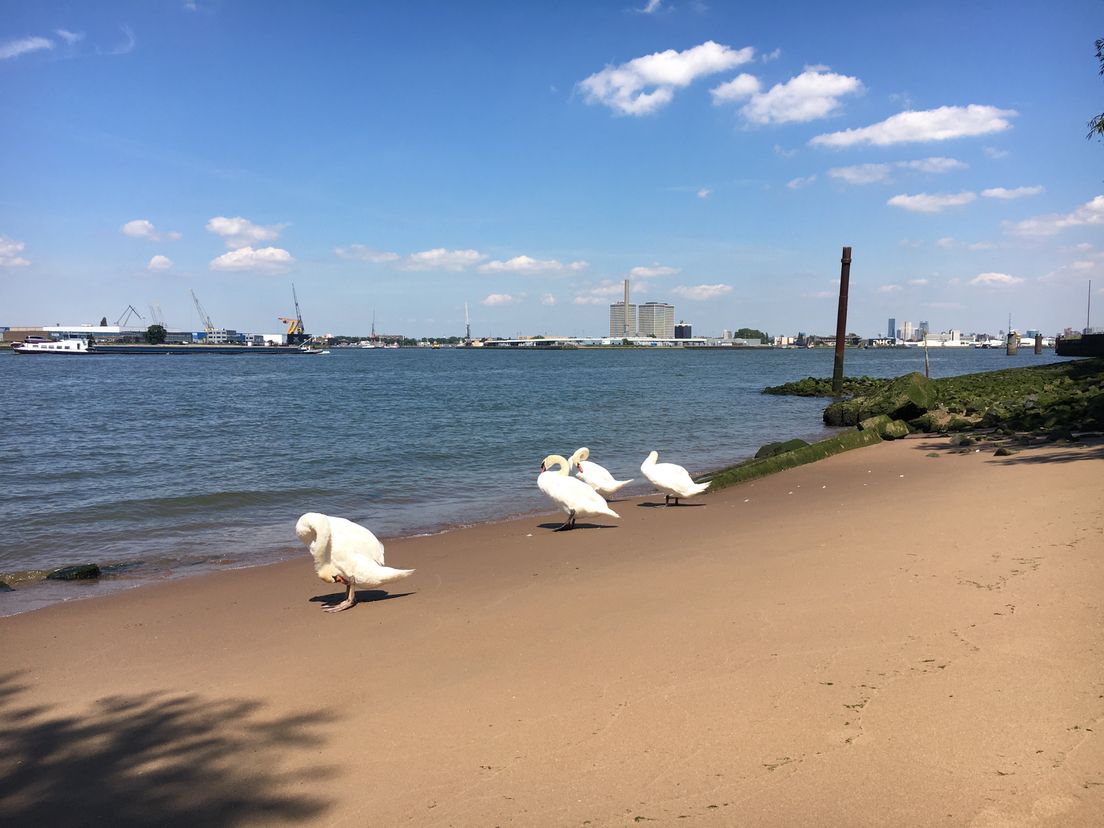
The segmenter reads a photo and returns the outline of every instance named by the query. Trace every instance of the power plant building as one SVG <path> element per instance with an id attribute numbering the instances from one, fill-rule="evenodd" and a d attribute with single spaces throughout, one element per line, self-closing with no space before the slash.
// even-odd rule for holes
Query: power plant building
<path id="1" fill-rule="evenodd" d="M 610 337 L 623 338 L 636 336 L 637 322 L 637 305 L 619 302 L 609 305 Z"/>
<path id="2" fill-rule="evenodd" d="M 681 321 L 674 326 L 674 337 L 677 339 L 688 339 L 692 338 L 692 324 Z"/>
<path id="3" fill-rule="evenodd" d="M 673 339 L 675 335 L 674 314 L 674 306 L 666 303 L 658 302 L 650 302 L 636 306 L 638 335 L 644 337 L 653 337 L 663 339 Z"/>

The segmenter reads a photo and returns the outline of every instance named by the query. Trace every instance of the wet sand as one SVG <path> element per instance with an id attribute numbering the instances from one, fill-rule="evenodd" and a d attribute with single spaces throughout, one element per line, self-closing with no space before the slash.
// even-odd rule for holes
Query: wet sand
<path id="1" fill-rule="evenodd" d="M 666 509 L 656 496 L 615 504 L 623 519 L 593 521 L 572 532 L 553 533 L 563 515 L 549 515 L 387 543 L 387 563 L 419 571 L 344 613 L 324 614 L 319 604 L 338 593 L 315 578 L 308 555 L 287 563 L 172 582 L 0 619 L 0 813 L 5 824 L 624 825 L 1097 826 L 1104 816 L 1104 446 L 1049 447 L 1002 458 L 950 449 L 945 439 L 919 438 L 858 450 Z"/>

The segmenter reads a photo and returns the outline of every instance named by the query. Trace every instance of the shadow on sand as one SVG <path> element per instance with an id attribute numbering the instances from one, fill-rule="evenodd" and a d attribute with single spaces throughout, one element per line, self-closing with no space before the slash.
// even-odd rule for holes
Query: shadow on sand
<path id="1" fill-rule="evenodd" d="M 641 502 L 637 504 L 638 507 L 647 508 L 667 508 L 702 507 L 706 506 L 707 504 L 698 502 L 690 503 L 673 503 L 667 504 L 663 502 L 652 502 Z"/>
<path id="2" fill-rule="evenodd" d="M 79 714 L 62 714 L 50 706 L 33 704 L 33 688 L 14 673 L 0 676 L 0 813 L 5 826 L 177 826 L 292 823 L 319 817 L 329 806 L 320 796 L 305 793 L 334 770 L 316 765 L 285 771 L 284 763 L 300 754 L 305 762 L 325 740 L 316 731 L 334 720 L 329 714 L 318 711 L 272 719 L 260 718 L 260 702 L 163 692 L 101 698 Z"/>
<path id="3" fill-rule="evenodd" d="M 355 594 L 357 603 L 377 602 L 404 597 L 414 594 L 414 592 L 400 593 L 392 593 L 382 590 L 357 590 Z M 319 603 L 333 604 L 345 600 L 346 592 L 345 590 L 327 595 L 321 595 L 310 598 L 310 602 Z"/>
<path id="4" fill-rule="evenodd" d="M 995 441 L 985 440 L 965 446 L 951 445 L 944 441 L 928 440 L 920 444 L 919 448 L 924 451 L 954 454 L 963 454 L 980 453 L 987 456 L 990 462 L 1012 465 L 1029 464 L 1060 464 L 1085 460 L 1104 459 L 1104 441 L 1095 438 L 1087 441 L 1072 443 L 1056 443 L 1052 441 L 1040 441 L 1029 443 L 1022 443 L 1013 440 L 1003 441 Z M 995 449 L 1003 445 L 1014 453 L 1006 456 L 994 456 Z"/>
<path id="5" fill-rule="evenodd" d="M 613 529 L 617 527 L 613 525 L 606 525 L 587 523 L 580 523 L 576 522 L 573 530 L 564 530 L 567 531 L 573 531 L 579 529 L 594 529 L 598 530 L 605 529 Z M 556 530 L 562 526 L 562 522 L 552 522 L 546 523 L 538 524 L 538 528 Z"/>

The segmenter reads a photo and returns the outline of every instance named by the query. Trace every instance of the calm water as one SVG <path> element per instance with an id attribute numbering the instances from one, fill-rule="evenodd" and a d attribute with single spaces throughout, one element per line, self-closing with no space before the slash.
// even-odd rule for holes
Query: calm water
<path id="1" fill-rule="evenodd" d="M 549 453 L 568 455 L 581 444 L 618 477 L 640 477 L 638 467 L 650 449 L 696 473 L 747 458 L 765 441 L 826 434 L 820 418 L 825 401 L 761 395 L 762 387 L 810 375 L 831 376 L 833 351 L 495 351 L 402 349 L 336 351 L 325 357 L 138 357 L 24 358 L 0 353 L 0 538 L 0 574 L 90 561 L 116 568 L 96 585 L 23 583 L 16 592 L 0 594 L 0 614 L 214 568 L 254 565 L 305 553 L 293 535 L 294 522 L 304 511 L 321 511 L 363 522 L 383 538 L 434 531 L 453 525 L 498 519 L 550 508 L 534 485 L 540 462 Z M 1036 358 L 1029 349 L 1010 359 L 1000 350 L 931 351 L 932 377 L 1056 361 L 1051 350 Z M 848 351 L 848 375 L 893 376 L 922 368 L 923 353 L 915 350 Z"/>

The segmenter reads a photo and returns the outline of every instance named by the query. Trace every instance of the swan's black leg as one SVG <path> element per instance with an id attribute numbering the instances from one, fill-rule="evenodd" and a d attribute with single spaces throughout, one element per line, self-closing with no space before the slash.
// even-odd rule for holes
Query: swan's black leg
<path id="1" fill-rule="evenodd" d="M 665 494 L 665 506 L 669 506 L 670 504 L 670 496 L 669 494 Z"/>
<path id="2" fill-rule="evenodd" d="M 555 531 L 559 531 L 568 530 L 574 528 L 575 516 L 575 512 L 573 509 L 569 514 L 568 519 L 559 527 Z"/>

